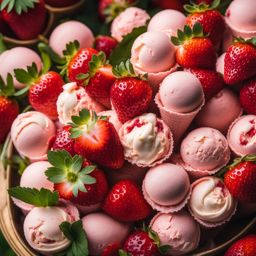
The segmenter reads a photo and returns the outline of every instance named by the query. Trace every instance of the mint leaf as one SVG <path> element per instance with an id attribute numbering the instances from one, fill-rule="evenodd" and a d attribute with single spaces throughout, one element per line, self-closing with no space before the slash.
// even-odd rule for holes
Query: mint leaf
<path id="1" fill-rule="evenodd" d="M 43 189 L 38 190 L 34 188 L 17 187 L 13 187 L 8 190 L 9 195 L 26 203 L 33 205 L 37 207 L 43 207 L 54 206 L 58 205 L 59 197 L 57 192 L 53 192 L 47 189 L 41 188 Z"/>

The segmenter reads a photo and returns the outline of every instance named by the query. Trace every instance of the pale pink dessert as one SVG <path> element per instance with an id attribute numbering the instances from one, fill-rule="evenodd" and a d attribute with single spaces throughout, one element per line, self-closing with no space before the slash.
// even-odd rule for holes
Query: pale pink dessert
<path id="1" fill-rule="evenodd" d="M 117 132 L 119 131 L 122 125 L 122 124 L 119 120 L 115 111 L 113 110 L 107 110 L 109 111 L 105 111 L 98 113 L 98 116 L 106 116 L 109 122 L 112 123 L 115 128 Z"/>
<path id="2" fill-rule="evenodd" d="M 143 27 L 141 26 L 146 26 L 147 22 L 150 18 L 150 17 L 147 13 L 147 12 L 142 9 L 135 7 L 129 7 L 118 15 L 113 21 L 111 27 L 111 36 L 117 40 L 118 42 L 122 41 L 123 37 L 132 32 L 134 28 Z"/>
<path id="3" fill-rule="evenodd" d="M 230 156 L 230 152 L 226 138 L 217 130 L 212 128 L 206 127 L 202 127 L 204 128 L 199 128 L 192 131 L 183 139 L 180 149 L 180 153 L 182 160 L 181 164 L 187 171 L 204 176 L 215 173 L 229 162 Z"/>
<path id="4" fill-rule="evenodd" d="M 171 155 L 173 148 L 172 134 L 170 130 L 166 124 L 154 114 L 148 113 L 137 117 L 123 124 L 123 125 L 119 131 L 119 136 L 124 149 L 125 159 L 131 163 L 141 167 L 149 167 L 154 166 L 164 161 Z"/>
<path id="5" fill-rule="evenodd" d="M 59 227 L 62 222 L 73 222 L 79 220 L 79 214 L 77 208 L 70 204 L 69 204 L 58 207 L 52 207 L 40 208 L 36 207 L 31 210 L 26 217 L 23 225 L 25 237 L 29 245 L 38 252 L 42 253 L 44 255 L 52 255 L 60 252 L 66 249 L 72 242 L 66 238 Z"/>
<path id="6" fill-rule="evenodd" d="M 162 80 L 169 74 L 175 71 L 177 67 L 175 57 L 175 47 L 171 44 L 170 40 L 167 35 L 161 32 L 157 31 L 149 31 L 139 36 L 135 41 L 132 47 L 131 54 L 131 62 L 133 65 L 135 72 L 141 75 L 143 75 L 147 73 L 149 82 L 153 88 L 156 93 Z"/>
<path id="7" fill-rule="evenodd" d="M 200 127 L 209 127 L 214 128 L 220 131 L 224 134 L 226 134 L 231 123 L 242 114 L 243 111 L 238 98 L 230 89 L 224 89 L 221 91 L 206 103 L 198 114 L 195 119 L 195 123 Z"/>
<path id="8" fill-rule="evenodd" d="M 180 166 L 169 163 L 165 163 L 156 166 L 152 168 L 147 172 L 143 182 L 143 193 L 146 200 L 155 210 L 166 213 L 175 212 L 181 210 L 185 206 L 190 195 L 190 182 L 189 177 L 186 171 Z"/>
<path id="9" fill-rule="evenodd" d="M 53 31 L 50 36 L 49 41 L 49 45 L 58 55 L 62 56 L 67 44 L 76 40 L 80 43 L 80 48 L 83 48 L 92 47 L 94 42 L 94 36 L 91 30 L 84 24 L 80 22 L 76 21 L 67 21 L 57 26 Z"/>
<path id="10" fill-rule="evenodd" d="M 103 213 L 93 213 L 89 214 L 82 219 L 83 223 L 83 227 L 87 235 L 89 246 L 90 255 L 100 255 L 105 247 L 112 243 L 117 242 L 122 243 L 129 233 L 130 229 L 130 224 L 118 222 L 109 216 Z"/>
<path id="11" fill-rule="evenodd" d="M 229 146 L 235 155 L 239 156 L 243 156 L 249 154 L 256 154 L 256 116 L 254 115 L 244 115 L 234 121 L 231 125 L 228 132 L 227 138 L 229 145 Z"/>
<path id="12" fill-rule="evenodd" d="M 161 245 L 168 245 L 171 247 L 166 254 L 174 256 L 187 254 L 197 248 L 200 240 L 200 230 L 199 226 L 196 222 L 186 211 L 183 210 L 177 213 L 171 213 L 167 214 L 163 213 L 158 213 L 151 221 L 150 225 L 151 229 L 157 233 L 159 237 Z"/>
<path id="13" fill-rule="evenodd" d="M 183 30 L 184 27 L 186 23 L 186 16 L 181 12 L 171 9 L 167 9 L 159 12 L 152 17 L 148 25 L 148 31 L 160 31 L 164 33 L 169 37 L 172 36 L 176 36 L 177 32 L 178 29 Z"/>
<path id="14" fill-rule="evenodd" d="M 105 109 L 102 105 L 97 102 L 87 94 L 84 87 L 80 87 L 74 82 L 66 84 L 63 87 L 63 91 L 59 96 L 57 102 L 57 108 L 58 116 L 60 123 L 65 125 L 66 124 L 70 122 L 71 122 L 71 117 L 75 115 L 78 115 L 81 110 L 86 108 L 86 109 L 95 111 L 97 113 L 102 111 Z"/>
<path id="15" fill-rule="evenodd" d="M 206 227 L 215 227 L 223 224 L 231 219 L 235 212 L 237 203 L 235 199 L 234 199 L 225 185 L 221 179 L 212 176 L 208 176 L 200 179 L 196 181 L 192 184 L 192 191 L 191 196 L 189 200 L 188 205 L 190 212 L 195 219 L 202 225 Z"/>
<path id="16" fill-rule="evenodd" d="M 55 136 L 56 131 L 55 126 L 52 120 L 50 120 L 47 116 L 40 112 L 32 111 L 24 113 L 17 116 L 12 125 L 11 130 L 11 135 L 12 141 L 16 149 L 21 156 L 29 158 L 33 162 L 47 159 L 47 153 L 51 139 Z"/>
<path id="17" fill-rule="evenodd" d="M 5 81 L 9 72 L 13 76 L 14 82 L 14 87 L 18 89 L 25 87 L 25 85 L 17 81 L 14 75 L 14 69 L 26 69 L 27 67 L 32 65 L 32 63 L 35 63 L 39 71 L 40 71 L 42 67 L 42 63 L 40 58 L 38 54 L 34 51 L 28 48 L 24 47 L 15 47 L 11 49 L 4 51 L 0 56 L 0 63 L 2 63 L 0 66 L 0 75 Z"/>
<path id="18" fill-rule="evenodd" d="M 224 61 L 226 53 L 223 53 L 222 55 L 218 57 L 216 64 L 216 71 L 222 74 L 223 76 L 224 74 Z"/>
<path id="19" fill-rule="evenodd" d="M 45 172 L 51 165 L 49 162 L 45 161 L 40 161 L 31 164 L 25 169 L 21 177 L 20 182 L 20 187 L 33 188 L 40 190 L 42 188 L 48 189 L 52 191 L 53 191 L 54 187 L 54 184 L 50 181 L 48 180 L 46 174 L 45 176 Z M 34 208 L 34 206 L 26 203 L 17 199 L 13 198 L 14 203 L 26 214 L 32 209 Z"/>

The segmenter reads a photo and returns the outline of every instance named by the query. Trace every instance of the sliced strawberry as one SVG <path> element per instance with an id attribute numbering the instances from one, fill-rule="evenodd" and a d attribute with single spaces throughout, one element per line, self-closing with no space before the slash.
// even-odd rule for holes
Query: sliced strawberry
<path id="1" fill-rule="evenodd" d="M 117 45 L 118 44 L 117 40 L 111 37 L 107 36 L 100 35 L 96 37 L 95 42 L 95 49 L 100 52 L 101 51 L 103 51 L 107 57 L 108 59 L 113 50 Z"/>
<path id="2" fill-rule="evenodd" d="M 256 115 L 256 78 L 253 79 L 245 83 L 243 87 L 240 91 L 240 102 L 242 107 L 248 114 L 252 114 Z"/>

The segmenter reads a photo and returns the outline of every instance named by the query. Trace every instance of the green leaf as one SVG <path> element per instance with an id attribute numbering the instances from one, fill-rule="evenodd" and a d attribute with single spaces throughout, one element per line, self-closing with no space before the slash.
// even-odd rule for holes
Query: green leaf
<path id="1" fill-rule="evenodd" d="M 35 7 L 35 4 L 39 2 L 39 0 L 3 0 L 1 4 L 1 10 L 5 9 L 6 7 L 8 13 L 14 10 L 19 15 L 24 12 L 28 12 L 28 10 Z"/>
<path id="2" fill-rule="evenodd" d="M 118 252 L 119 256 L 131 256 L 131 254 L 121 249 L 119 249 Z"/>
<path id="3" fill-rule="evenodd" d="M 57 192 L 53 192 L 47 189 L 41 188 L 43 189 L 38 190 L 34 188 L 14 187 L 8 190 L 9 195 L 26 203 L 33 205 L 37 207 L 41 207 L 56 206 L 58 203 L 59 198 Z"/>
<path id="4" fill-rule="evenodd" d="M 84 161 L 82 157 L 78 155 L 75 155 L 72 160 L 72 162 L 70 168 L 73 172 L 78 173 L 81 169 L 83 162 Z"/>
<path id="5" fill-rule="evenodd" d="M 79 80 L 83 80 L 87 79 L 90 75 L 88 73 L 84 74 L 82 73 L 80 74 L 79 74 L 75 77 Z"/>
<path id="6" fill-rule="evenodd" d="M 0 54 L 7 50 L 7 48 L 5 44 L 3 39 L 3 35 L 1 33 L 0 35 Z"/>
<path id="7" fill-rule="evenodd" d="M 53 166 L 61 169 L 65 169 L 66 167 L 65 163 L 65 159 L 72 159 L 71 155 L 66 151 L 64 150 L 58 150 L 56 151 L 48 151 L 47 155 L 48 159 L 48 160 Z"/>
<path id="8" fill-rule="evenodd" d="M 93 172 L 96 168 L 96 166 L 92 165 L 84 167 L 81 171 L 81 174 L 85 174 L 83 175 L 88 174 L 89 174 Z"/>
<path id="9" fill-rule="evenodd" d="M 200 38 L 203 34 L 203 30 L 202 26 L 200 22 L 196 22 L 193 27 L 193 35 L 197 37 L 198 36 L 200 36 Z"/>
<path id="10" fill-rule="evenodd" d="M 50 167 L 45 171 L 45 175 L 49 178 L 47 179 L 54 183 L 57 184 L 55 183 L 60 183 L 65 182 L 66 178 L 66 174 L 62 169 L 54 167 Z"/>
<path id="11" fill-rule="evenodd" d="M 23 69 L 14 69 L 14 73 L 17 80 L 21 83 L 27 85 L 29 85 L 33 83 L 35 78 L 34 76 L 35 70 L 34 71 L 34 66 L 32 66 L 27 68 L 27 71 Z"/>
<path id="12" fill-rule="evenodd" d="M 169 251 L 171 248 L 171 246 L 169 245 L 163 245 L 159 247 L 158 246 L 159 251 L 161 254 L 162 255 L 166 255 Z"/>
<path id="13" fill-rule="evenodd" d="M 79 178 L 83 183 L 83 184 L 87 184 L 88 185 L 94 184 L 96 183 L 96 179 L 95 178 L 88 175 L 85 175 L 81 174 L 80 173 Z"/>
<path id="14" fill-rule="evenodd" d="M 27 86 L 21 89 L 15 93 L 14 94 L 15 97 L 22 97 L 26 96 L 29 90 L 29 87 Z"/>

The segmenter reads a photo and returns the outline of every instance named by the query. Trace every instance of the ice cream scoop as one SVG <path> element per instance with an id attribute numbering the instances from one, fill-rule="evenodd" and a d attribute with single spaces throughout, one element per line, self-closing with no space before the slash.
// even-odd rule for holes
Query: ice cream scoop
<path id="1" fill-rule="evenodd" d="M 186 23 L 186 16 L 181 12 L 171 9 L 168 9 L 161 11 L 154 15 L 151 19 L 148 25 L 148 31 L 160 31 L 165 33 L 168 37 L 172 36 L 176 36 L 178 28 L 179 29 L 183 29 Z"/>
<path id="2" fill-rule="evenodd" d="M 230 158 L 230 152 L 226 138 L 217 130 L 212 128 L 206 127 L 202 127 L 204 128 L 199 128 L 192 131 L 185 137 L 181 143 L 180 152 L 181 157 L 183 161 L 182 165 L 187 171 L 198 172 L 205 176 L 209 174 L 213 174 L 217 172 L 221 168 L 227 164 Z"/>
<path id="3" fill-rule="evenodd" d="M 76 40 L 80 43 L 80 48 L 83 48 L 92 47 L 94 42 L 94 37 L 92 32 L 89 27 L 88 27 L 84 24 L 80 22 L 72 20 L 73 21 L 68 21 L 61 24 L 56 27 L 51 34 L 49 40 L 49 45 L 58 55 L 62 56 L 67 44 Z"/>
<path id="4" fill-rule="evenodd" d="M 189 209 L 191 213 L 198 222 L 204 226 L 209 227 L 215 227 L 221 225 L 227 221 L 232 217 L 235 212 L 237 203 L 235 199 L 234 199 L 225 185 L 222 180 L 212 176 L 208 176 L 200 179 L 196 181 L 192 184 L 192 191 L 191 196 L 188 203 Z"/>
<path id="5" fill-rule="evenodd" d="M 72 82 L 67 84 L 63 86 L 63 91 L 59 96 L 57 102 L 57 109 L 59 120 L 63 125 L 67 124 L 71 121 L 71 117 L 74 115 L 78 115 L 81 110 L 84 109 L 92 110 L 98 113 L 104 110 L 103 106 L 97 102 L 87 94 L 84 87 L 79 87 L 76 83 Z"/>
<path id="6" fill-rule="evenodd" d="M 11 128 L 11 137 L 14 145 L 16 149 L 22 157 L 27 157 L 33 162 L 35 161 L 46 160 L 47 156 L 47 152 L 49 148 L 49 144 L 51 140 L 55 135 L 55 126 L 53 122 L 47 116 L 40 112 L 32 111 L 20 114 L 14 121 Z"/>
<path id="7" fill-rule="evenodd" d="M 18 89 L 25 87 L 25 84 L 18 82 L 14 76 L 14 69 L 26 69 L 27 67 L 32 65 L 32 63 L 35 63 L 39 71 L 40 71 L 42 67 L 42 63 L 40 58 L 38 54 L 34 51 L 28 48 L 24 47 L 15 47 L 11 49 L 4 51 L 0 56 L 0 63 L 2 63 L 0 66 L 0 76 L 5 80 L 6 80 L 8 73 L 12 74 L 14 79 L 14 87 Z"/>
<path id="8" fill-rule="evenodd" d="M 153 209 L 166 213 L 178 211 L 185 206 L 190 194 L 190 182 L 189 177 L 186 171 L 180 166 L 169 163 L 163 163 L 152 168 L 147 172 L 145 177 L 143 181 L 143 193 L 146 200 L 151 205 Z"/>
<path id="9" fill-rule="evenodd" d="M 112 123 L 115 128 L 117 132 L 119 131 L 122 125 L 122 124 L 119 120 L 117 116 L 117 113 L 113 110 L 107 110 L 109 111 L 105 111 L 98 113 L 98 116 L 106 116 L 109 122 Z"/>
<path id="10" fill-rule="evenodd" d="M 239 99 L 230 89 L 224 89 L 221 91 L 206 103 L 198 114 L 195 119 L 195 123 L 200 127 L 209 127 L 214 128 L 220 131 L 224 134 L 226 134 L 231 123 L 242 114 L 243 111 L 240 104 Z"/>
<path id="11" fill-rule="evenodd" d="M 52 207 L 40 208 L 36 207 L 32 209 L 26 217 L 23 225 L 25 237 L 29 245 L 38 252 L 42 253 L 44 255 L 52 255 L 60 252 L 64 250 L 69 246 L 71 242 L 64 235 L 59 227 L 61 223 L 66 221 L 71 222 L 78 220 L 77 210 L 73 205 L 71 210 L 69 205 L 69 208 L 63 207 Z M 70 214 L 75 213 L 75 216 Z"/>
<path id="12" fill-rule="evenodd" d="M 113 219 L 109 216 L 103 213 L 92 213 L 85 216 L 82 220 L 84 229 L 87 235 L 89 246 L 90 255 L 100 255 L 105 247 L 112 243 L 117 242 L 122 243 L 129 233 L 130 229 L 130 224 L 124 223 L 119 222 Z"/>
<path id="13" fill-rule="evenodd" d="M 115 38 L 118 42 L 122 41 L 123 37 L 132 32 L 133 29 L 138 27 L 145 26 L 150 17 L 147 13 L 147 12 L 139 8 L 135 7 L 129 7 L 118 15 L 113 21 L 111 27 L 111 36 Z"/>
<path id="14" fill-rule="evenodd" d="M 42 188 L 48 189 L 52 191 L 53 191 L 54 187 L 54 184 L 50 181 L 48 180 L 46 174 L 45 176 L 45 171 L 52 165 L 47 161 L 39 161 L 29 165 L 24 171 L 21 177 L 20 181 L 20 185 L 21 187 L 34 188 L 39 190 Z M 26 214 L 32 209 L 35 207 L 17 199 L 13 198 L 14 203 Z"/>
<path id="15" fill-rule="evenodd" d="M 149 114 L 144 114 L 124 123 L 119 132 L 119 136 L 124 149 L 125 159 L 129 161 L 130 163 L 135 164 L 141 167 L 148 167 L 153 166 L 163 161 L 169 157 L 172 152 L 173 147 L 172 134 L 170 130 L 166 124 L 154 114 L 148 113 Z"/>
<path id="16" fill-rule="evenodd" d="M 254 115 L 244 115 L 234 121 L 231 125 L 228 132 L 227 139 L 230 147 L 233 152 L 238 156 L 243 156 L 249 154 L 256 154 L 256 116 Z"/>
<path id="17" fill-rule="evenodd" d="M 169 255 L 173 255 L 173 256 L 186 254 L 193 250 L 197 248 L 200 238 L 200 230 L 199 226 L 196 222 L 186 211 L 183 210 L 177 213 L 171 213 L 167 214 L 163 213 L 158 213 L 151 221 L 150 225 L 151 229 L 157 233 L 159 237 L 161 245 L 169 245 L 170 247 L 167 253 Z"/>

